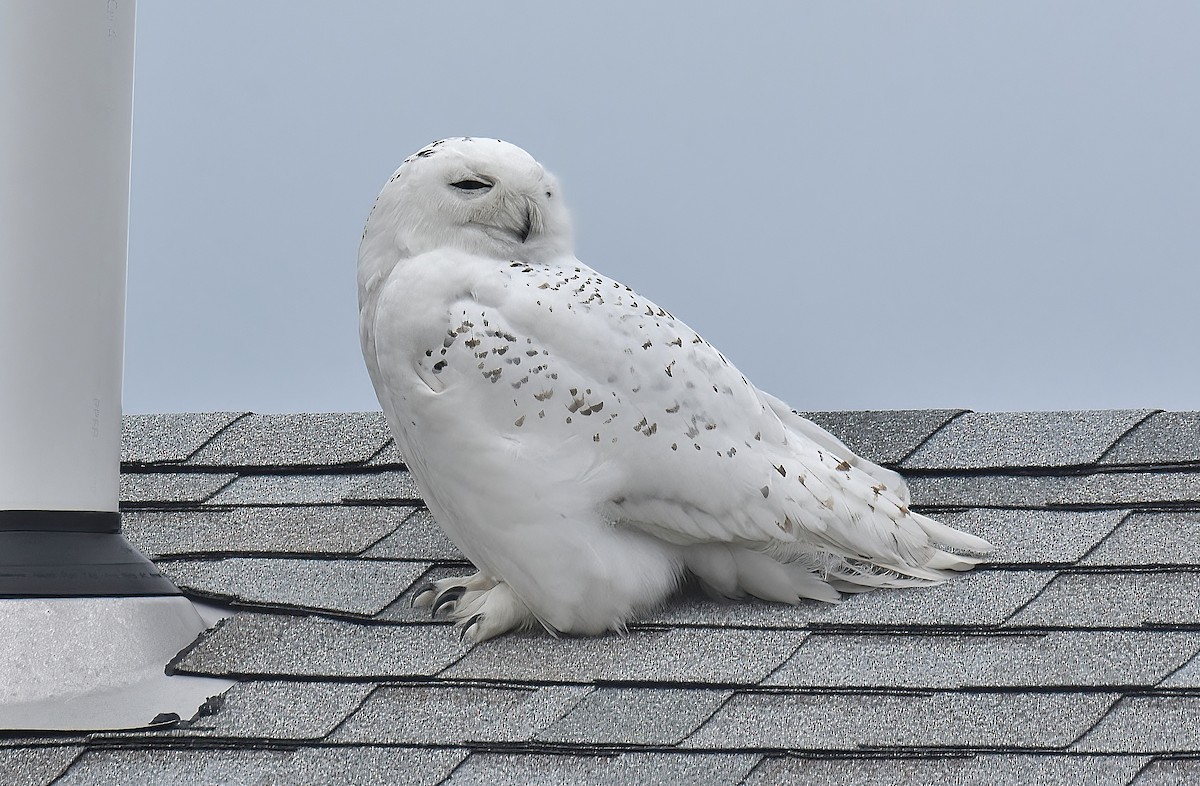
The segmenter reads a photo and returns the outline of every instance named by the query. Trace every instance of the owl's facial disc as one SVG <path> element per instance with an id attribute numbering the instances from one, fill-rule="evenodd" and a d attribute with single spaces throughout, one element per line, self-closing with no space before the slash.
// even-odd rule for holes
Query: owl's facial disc
<path id="1" fill-rule="evenodd" d="M 364 243 L 378 259 L 394 254 L 402 258 L 415 257 L 433 249 L 456 248 L 475 255 L 540 262 L 572 255 L 571 225 L 556 180 L 524 150 L 494 139 L 461 137 L 435 142 L 406 159 L 382 193 L 364 232 Z"/>

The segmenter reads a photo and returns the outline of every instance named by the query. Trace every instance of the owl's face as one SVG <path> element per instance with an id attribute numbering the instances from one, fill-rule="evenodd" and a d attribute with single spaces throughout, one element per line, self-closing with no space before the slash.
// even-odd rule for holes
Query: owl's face
<path id="1" fill-rule="evenodd" d="M 547 261 L 572 251 L 570 222 L 556 179 L 522 149 L 498 140 L 476 138 L 454 138 L 433 143 L 406 159 L 382 191 L 364 234 L 364 244 L 371 240 L 394 243 L 400 257 L 410 257 L 441 248 L 453 248 L 484 256 L 530 262 Z"/>

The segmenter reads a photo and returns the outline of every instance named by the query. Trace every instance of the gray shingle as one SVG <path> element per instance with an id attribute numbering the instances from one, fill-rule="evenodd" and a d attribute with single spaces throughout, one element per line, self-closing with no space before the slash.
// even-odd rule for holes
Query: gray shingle
<path id="1" fill-rule="evenodd" d="M 1073 750 L 1091 752 L 1162 753 L 1200 750 L 1200 696 L 1126 696 L 1119 701 L 1108 715 L 1099 722 L 1094 729 L 1072 746 Z"/>
<path id="2" fill-rule="evenodd" d="M 1200 472 L 1152 472 L 1148 473 L 1120 472 L 1108 475 L 1100 474 L 1086 476 L 1079 479 L 1077 484 L 1068 484 L 1055 500 L 1056 504 L 1125 505 L 1142 505 L 1158 503 L 1188 503 L 1200 501 Z"/>
<path id="3" fill-rule="evenodd" d="M 517 680 L 546 680 L 558 682 L 648 682 L 665 683 L 756 684 L 784 662 L 803 641 L 805 634 L 796 631 L 690 628 L 663 630 L 635 629 L 621 636 L 554 639 L 541 632 L 511 635 L 474 650 L 440 676 L 457 679 Z"/>
<path id="4" fill-rule="evenodd" d="M 411 473 L 406 470 L 395 470 L 384 472 L 356 475 L 357 482 L 351 485 L 344 495 L 344 501 L 351 503 L 360 502 L 378 503 L 383 502 L 407 504 L 422 504 L 422 498 Z"/>
<path id="5" fill-rule="evenodd" d="M 82 747 L 87 743 L 89 734 L 81 733 L 55 733 L 52 739 L 43 734 L 35 732 L 12 733 L 7 731 L 0 735 L 0 750 L 22 748 L 35 749 L 43 746 L 52 747 Z"/>
<path id="6" fill-rule="evenodd" d="M 390 436 L 381 412 L 357 413 L 249 415 L 237 421 L 207 444 L 189 459 L 188 463 L 207 466 L 274 467 L 333 466 L 364 463 L 379 452 Z"/>
<path id="7" fill-rule="evenodd" d="M 374 786 L 381 783 L 397 786 L 433 786 L 442 782 L 467 755 L 467 750 L 350 746 L 300 748 L 294 752 L 230 748 L 229 743 L 244 735 L 239 732 L 206 749 L 146 748 L 148 739 L 137 739 L 144 755 L 133 755 L 139 748 L 88 754 L 89 758 L 60 783 L 82 786 L 145 784 L 183 786 L 206 784 L 243 784 L 249 786 L 317 786 L 322 783 L 343 786 Z M 268 731 L 282 731 L 259 739 L 285 741 L 309 739 L 303 735 L 323 724 L 317 718 L 297 736 L 279 724 L 287 724 L 290 708 L 269 702 L 260 710 Z M 22 786 L 26 781 L 4 779 L 5 786 Z M 50 782 L 50 778 L 26 782 L 40 786 Z M 196 736 L 194 730 L 169 736 Z M 281 717 L 271 726 L 270 713 Z M 115 738 L 105 737 L 106 744 L 113 745 Z M 219 761 L 228 756 L 232 761 L 223 765 Z M 244 737 L 254 740 L 252 732 Z M 348 686 L 356 690 L 364 686 Z"/>
<path id="8" fill-rule="evenodd" d="M 192 413 L 125 415 L 122 419 L 122 446 L 121 463 L 126 464 L 145 464 L 183 462 L 223 429 L 248 412 L 214 412 L 210 413 Z"/>
<path id="9" fill-rule="evenodd" d="M 467 742 L 525 742 L 562 717 L 593 688 L 583 686 L 511 687 L 493 686 L 485 687 L 442 685 L 400 685 L 380 687 L 330 737 L 330 741 L 356 743 L 390 743 L 455 745 Z"/>
<path id="10" fill-rule="evenodd" d="M 774 757 L 764 759 L 742 786 L 772 786 L 783 783 L 802 783 L 808 786 L 896 786 L 900 784 L 944 784 L 956 786 L 1045 786 L 1052 784 L 1086 784 L 1090 786 L 1126 786 L 1146 761 L 1148 757 L 1023 754 L 980 754 L 973 756 L 946 756 L 934 758 L 895 757 L 879 758 L 828 758 Z"/>
<path id="11" fill-rule="evenodd" d="M 1200 655 L 1196 655 L 1176 671 L 1159 683 L 1158 688 L 1178 688 L 1195 689 L 1200 688 Z"/>
<path id="12" fill-rule="evenodd" d="M 1136 512 L 1124 520 L 1114 532 L 1081 560 L 1084 565 L 1122 566 L 1147 566 L 1200 565 L 1200 513 L 1192 511 L 1182 512 Z"/>
<path id="13" fill-rule="evenodd" d="M 702 728 L 683 743 L 685 747 L 721 749 L 776 749 L 853 751 L 862 746 L 1009 748 L 1029 749 L 1064 747 L 1093 725 L 1116 699 L 1116 694 L 1040 693 L 936 693 L 928 694 L 800 694 L 736 693 Z"/>
<path id="14" fill-rule="evenodd" d="M 393 439 L 389 438 L 380 450 L 366 465 L 370 467 L 386 467 L 401 466 L 405 463 L 402 456 L 399 452 Z"/>
<path id="15" fill-rule="evenodd" d="M 210 505 L 231 506 L 253 505 L 258 506 L 341 504 L 348 493 L 359 481 L 358 476 L 350 474 L 264 474 L 241 476 L 208 501 Z"/>
<path id="16" fill-rule="evenodd" d="M 945 426 L 902 462 L 902 467 L 910 469 L 956 469 L 1079 466 L 1092 464 L 1127 431 L 1149 414 L 1152 410 L 1106 410 L 1100 411 L 1042 412 L 972 412 L 961 415 Z"/>
<path id="17" fill-rule="evenodd" d="M 316 786 L 324 784 L 343 786 L 434 786 L 441 783 L 468 756 L 465 749 L 444 749 L 338 746 L 337 747 L 303 748 L 292 757 L 282 783 L 298 786 Z M 276 786 L 275 781 L 265 782 L 260 786 Z"/>
<path id="18" fill-rule="evenodd" d="M 80 758 L 54 786 L 129 786 L 133 784 L 153 784 L 157 786 L 194 786 L 198 784 L 220 784 L 224 786 L 260 786 L 273 780 L 274 774 L 285 768 L 290 755 L 283 751 L 245 749 L 213 750 L 129 748 L 116 750 L 99 749 L 86 751 Z"/>
<path id="19" fill-rule="evenodd" d="M 1078 485 L 1080 481 L 1074 477 L 1045 476 L 952 475 L 942 476 L 907 476 L 913 505 L 919 508 L 959 507 L 972 508 L 1044 508 L 1051 504 L 1052 500 L 1066 496 L 1065 489 Z"/>
<path id="20" fill-rule="evenodd" d="M 80 746 L 51 746 L 49 747 L 30 747 L 19 749 L 0 747 L 0 782 L 8 786 L 42 786 L 56 780 L 80 754 L 84 749 Z"/>
<path id="21" fill-rule="evenodd" d="M 159 566 L 181 589 L 194 591 L 206 596 L 257 604 L 278 605 L 370 616 L 379 613 L 426 571 L 428 563 L 345 560 L 325 560 L 233 558 L 216 560 L 162 562 Z"/>
<path id="22" fill-rule="evenodd" d="M 403 519 L 403 511 L 375 506 L 352 506 L 333 505 L 276 508 L 256 507 L 225 510 L 167 511 L 160 512 L 132 511 L 122 514 L 123 532 L 135 546 L 153 557 L 173 555 L 260 553 L 346 555 L 362 552 L 396 528 Z"/>
<path id="23" fill-rule="evenodd" d="M 1180 758 L 1176 759 L 1158 758 L 1153 760 L 1147 765 L 1133 782 L 1132 786 L 1193 786 L 1200 782 L 1200 758 Z"/>
<path id="24" fill-rule="evenodd" d="M 365 625 L 321 618 L 239 613 L 202 638 L 176 667 L 182 673 L 240 676 L 278 676 L 356 678 L 429 676 L 443 670 L 467 651 L 448 626 Z"/>
<path id="25" fill-rule="evenodd" d="M 590 754 L 570 755 L 534 754 L 525 753 L 515 754 L 475 752 L 468 757 L 442 786 L 565 786 L 569 784 L 583 786 L 604 786 L 617 783 L 609 776 L 616 757 Z"/>
<path id="26" fill-rule="evenodd" d="M 799 413 L 841 439 L 855 453 L 878 463 L 897 464 L 936 431 L 965 410 L 945 409 L 936 410 L 803 412 Z"/>
<path id="27" fill-rule="evenodd" d="M 1022 510 L 987 508 L 974 508 L 934 515 L 936 519 L 950 526 L 986 538 L 997 548 L 986 556 L 989 563 L 1074 563 L 1114 529 L 1127 513 L 1121 510 L 1083 511 L 1051 510 Z"/>
<path id="28" fill-rule="evenodd" d="M 1115 444 L 1099 463 L 1106 465 L 1153 465 L 1200 462 L 1200 412 L 1159 412 L 1150 416 Z"/>
<path id="29" fill-rule="evenodd" d="M 760 757 L 750 754 L 650 753 L 626 753 L 614 756 L 578 754 L 516 754 L 475 752 L 446 780 L 446 786 L 550 786 L 557 783 L 566 786 L 672 786 L 676 784 L 693 784 L 697 786 L 714 786 L 740 783 Z"/>
<path id="30" fill-rule="evenodd" d="M 427 509 L 419 508 L 413 510 L 391 534 L 374 545 L 361 556 L 365 558 L 378 559 L 445 560 L 461 561 L 465 559 L 457 547 L 450 542 Z"/>
<path id="31" fill-rule="evenodd" d="M 141 473 L 137 474 L 121 473 L 119 498 L 122 505 L 143 505 L 157 503 L 177 504 L 184 503 L 201 503 L 211 498 L 224 487 L 236 479 L 238 475 L 231 473 Z"/>
<path id="32" fill-rule="evenodd" d="M 626 745 L 662 747 L 676 745 L 698 728 L 731 694 L 727 691 L 688 689 L 628 688 L 598 688 L 586 696 L 563 717 L 534 737 L 539 741 L 563 744 Z"/>
<path id="33" fill-rule="evenodd" d="M 937 586 L 874 591 L 851 596 L 832 608 L 825 621 L 831 623 L 853 625 L 920 626 L 983 626 L 998 625 L 1045 587 L 1054 574 L 1046 571 L 981 571 L 977 570 L 956 576 L 949 582 Z"/>
<path id="34" fill-rule="evenodd" d="M 1200 573 L 1178 572 L 1131 572 L 1059 574 L 1038 597 L 1010 620 L 1009 624 L 1015 626 L 1055 626 L 1109 628 L 1136 627 L 1144 625 L 1194 625 L 1200 622 Z"/>
<path id="35" fill-rule="evenodd" d="M 675 784 L 689 784 L 693 786 L 715 786 L 739 783 L 749 774 L 760 757 L 752 754 L 728 754 L 628 753 L 617 757 L 610 770 L 608 784 L 636 784 L 640 786 L 671 786 Z"/>
<path id="36" fill-rule="evenodd" d="M 215 714 L 198 719 L 192 726 L 178 730 L 179 736 L 202 736 L 228 739 L 317 740 L 325 738 L 339 723 L 356 710 L 375 686 L 369 683 L 324 682 L 250 681 L 236 684 L 224 694 L 222 704 Z"/>
<path id="37" fill-rule="evenodd" d="M 789 661 L 762 684 L 766 685 L 869 689 L 875 687 L 918 688 L 1077 686 L 1152 686 L 1200 651 L 1200 633 L 1120 632 L 1069 631 L 1035 635 L 986 635 L 958 636 L 812 634 Z"/>
<path id="38" fill-rule="evenodd" d="M 1039 476 L 957 475 L 908 478 L 914 504 L 921 508 L 954 507 L 993 507 L 1034 508 L 1062 506 L 1117 507 L 1166 503 L 1192 503 L 1200 501 L 1200 473 L 1193 471 L 1166 471 L 1162 472 L 1111 472 L 1074 476 Z"/>

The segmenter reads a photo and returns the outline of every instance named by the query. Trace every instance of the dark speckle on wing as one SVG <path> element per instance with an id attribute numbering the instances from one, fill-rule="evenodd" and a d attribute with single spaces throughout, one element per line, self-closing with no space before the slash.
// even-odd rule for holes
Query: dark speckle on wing
<path id="1" fill-rule="evenodd" d="M 522 440 L 541 438 L 555 448 L 578 432 L 573 449 L 581 445 L 649 451 L 665 460 L 708 461 L 747 461 L 739 451 L 763 440 L 762 432 L 745 430 L 739 408 L 747 409 L 749 382 L 728 372 L 728 362 L 706 342 L 664 310 L 624 286 L 582 267 L 563 268 L 514 260 L 502 269 L 510 282 L 507 291 L 527 308 L 545 313 L 544 334 L 530 329 L 528 316 L 515 320 L 505 313 L 489 313 L 480 307 L 455 316 L 432 353 L 430 369 L 445 379 L 449 370 L 471 368 L 477 373 L 454 378 L 468 385 L 470 377 L 483 383 L 479 395 L 491 396 L 492 386 L 503 378 L 508 384 L 494 388 L 504 394 L 504 420 L 494 423 L 497 431 L 520 432 Z M 588 337 L 576 356 L 560 357 L 563 334 Z M 679 454 L 679 446 L 691 444 L 696 453 Z M 550 408 L 551 402 L 561 402 L 562 409 Z M 629 441 L 629 430 L 640 437 Z M 772 465 L 762 458 L 764 469 Z"/>

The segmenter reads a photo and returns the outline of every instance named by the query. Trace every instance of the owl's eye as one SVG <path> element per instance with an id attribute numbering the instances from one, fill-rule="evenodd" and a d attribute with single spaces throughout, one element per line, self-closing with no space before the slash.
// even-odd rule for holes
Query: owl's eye
<path id="1" fill-rule="evenodd" d="M 449 184 L 454 188 L 465 191 L 472 191 L 485 190 L 491 188 L 491 184 L 482 181 L 470 179 L 465 179 Z"/>

